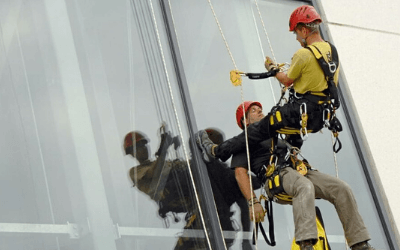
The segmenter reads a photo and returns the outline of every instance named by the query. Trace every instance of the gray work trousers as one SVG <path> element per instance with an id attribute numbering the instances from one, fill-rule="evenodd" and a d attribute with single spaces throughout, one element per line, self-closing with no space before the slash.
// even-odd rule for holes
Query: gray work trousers
<path id="1" fill-rule="evenodd" d="M 295 230 L 295 237 L 297 242 L 309 239 L 317 239 L 318 234 L 316 225 L 315 198 L 320 198 L 328 201 L 334 205 L 342 224 L 347 242 L 351 246 L 362 241 L 370 240 L 370 236 L 364 223 L 358 211 L 357 205 L 352 191 L 349 185 L 340 179 L 320 172 L 316 170 L 309 170 L 306 176 L 303 176 L 293 169 L 288 167 L 279 172 L 282 177 L 283 187 L 286 193 L 293 197 L 292 201 Z"/>

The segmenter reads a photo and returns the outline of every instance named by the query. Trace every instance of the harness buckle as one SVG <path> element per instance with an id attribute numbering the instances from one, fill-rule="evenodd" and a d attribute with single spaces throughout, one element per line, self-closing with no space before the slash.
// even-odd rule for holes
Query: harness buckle
<path id="1" fill-rule="evenodd" d="M 336 63 L 332 62 L 328 62 L 329 69 L 332 74 L 336 72 L 337 68 Z"/>

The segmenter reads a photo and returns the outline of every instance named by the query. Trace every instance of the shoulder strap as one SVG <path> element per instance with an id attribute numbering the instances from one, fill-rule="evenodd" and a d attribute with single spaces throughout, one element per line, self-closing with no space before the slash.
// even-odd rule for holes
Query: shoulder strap
<path id="1" fill-rule="evenodd" d="M 331 48 L 331 53 L 332 53 L 330 61 L 326 61 L 323 56 L 319 49 L 315 46 L 311 45 L 307 46 L 306 49 L 310 50 L 313 54 L 318 62 L 325 75 L 328 85 L 328 91 L 327 91 L 333 103 L 334 108 L 338 109 L 340 105 L 337 88 L 334 82 L 334 75 L 336 71 L 339 66 L 339 59 L 338 54 L 336 49 L 333 45 L 328 42 Z"/>

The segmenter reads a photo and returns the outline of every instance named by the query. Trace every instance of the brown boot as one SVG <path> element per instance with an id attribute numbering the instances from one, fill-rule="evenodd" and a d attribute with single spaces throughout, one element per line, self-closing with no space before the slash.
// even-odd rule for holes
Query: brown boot
<path id="1" fill-rule="evenodd" d="M 352 246 L 351 247 L 352 250 L 375 250 L 375 248 L 373 248 L 367 241 L 363 241 L 365 242 L 362 242 L 355 244 Z"/>
<path id="2" fill-rule="evenodd" d="M 313 250 L 313 241 L 311 240 L 306 240 L 299 242 L 300 250 Z"/>

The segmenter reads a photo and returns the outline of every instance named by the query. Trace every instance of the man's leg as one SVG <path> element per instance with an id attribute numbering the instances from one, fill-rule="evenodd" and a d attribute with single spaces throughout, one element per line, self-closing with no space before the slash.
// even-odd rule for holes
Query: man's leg
<path id="1" fill-rule="evenodd" d="M 332 203 L 335 207 L 344 230 L 347 241 L 350 247 L 354 245 L 354 244 L 370 240 L 370 236 L 361 216 L 359 213 L 358 209 L 352 190 L 348 184 L 338 178 L 316 171 L 308 171 L 307 178 L 314 184 L 315 190 L 315 194 L 317 198 L 321 198 L 327 200 Z"/>
<path id="2" fill-rule="evenodd" d="M 282 176 L 283 186 L 284 189 L 287 194 L 293 197 L 292 203 L 293 207 L 293 212 L 295 228 L 295 237 L 297 242 L 308 240 L 313 240 L 315 244 L 315 242 L 318 237 L 318 233 L 316 223 L 315 200 L 314 186 L 309 180 L 300 174 L 295 170 L 289 167 L 287 167 L 281 171 L 280 175 Z"/>

